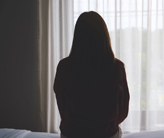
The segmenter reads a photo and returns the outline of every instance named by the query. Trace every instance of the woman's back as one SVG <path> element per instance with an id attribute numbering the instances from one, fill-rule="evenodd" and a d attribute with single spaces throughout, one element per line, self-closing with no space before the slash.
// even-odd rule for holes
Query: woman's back
<path id="1" fill-rule="evenodd" d="M 113 135 L 118 131 L 118 125 L 126 118 L 128 111 L 129 94 L 127 86 L 126 77 L 123 63 L 116 59 L 115 65 L 116 67 L 115 73 L 120 70 L 122 70 L 123 77 L 119 82 L 117 76 L 113 73 L 110 77 L 103 76 L 106 78 L 104 79 L 100 76 L 94 79 L 90 85 L 90 87 L 86 86 L 81 81 L 77 81 L 76 72 L 74 76 L 70 70 L 70 58 L 66 58 L 59 62 L 54 88 L 57 98 L 60 114 L 62 119 L 60 127 L 62 134 L 68 137 L 73 137 L 80 133 L 83 138 L 83 136 L 81 133 L 85 130 L 85 134 L 87 133 L 88 137 L 90 136 L 108 138 Z"/>

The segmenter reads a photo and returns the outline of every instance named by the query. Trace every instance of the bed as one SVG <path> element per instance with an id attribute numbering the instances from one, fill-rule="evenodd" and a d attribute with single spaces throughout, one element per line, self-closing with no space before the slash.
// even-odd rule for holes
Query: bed
<path id="1" fill-rule="evenodd" d="M 125 134 L 123 136 L 123 138 L 164 138 L 164 130 L 160 130 L 156 131 L 152 131 L 140 132 Z"/>
<path id="2" fill-rule="evenodd" d="M 0 138 L 60 138 L 59 134 L 48 133 L 40 132 L 32 132 L 28 130 L 21 130 L 15 129 L 11 129 L 3 128 L 5 129 L 0 129 Z"/>
<path id="3" fill-rule="evenodd" d="M 14 129 L 2 128 L 4 129 L 0 129 L 0 138 L 60 138 L 60 135 L 58 134 L 49 133 L 39 132 L 32 132 L 28 130 L 22 130 Z M 122 138 L 164 138 L 164 130 L 161 130 L 157 131 L 153 131 L 141 132 L 126 134 L 124 134 Z"/>

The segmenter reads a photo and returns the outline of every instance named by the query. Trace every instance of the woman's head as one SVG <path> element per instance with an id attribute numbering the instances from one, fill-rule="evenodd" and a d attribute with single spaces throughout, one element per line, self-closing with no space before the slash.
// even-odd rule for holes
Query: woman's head
<path id="1" fill-rule="evenodd" d="M 74 35 L 70 57 L 74 58 L 79 61 L 83 60 L 81 61 L 87 60 L 87 61 L 92 63 L 96 62 L 98 64 L 109 60 L 114 62 L 114 55 L 111 47 L 111 43 L 110 38 L 107 27 L 103 19 L 98 13 L 92 11 L 90 12 L 85 12 L 80 15 L 76 23 L 75 28 Z"/>
<path id="2" fill-rule="evenodd" d="M 76 23 L 75 27 L 74 36 L 73 40 L 72 47 L 69 58 L 71 63 L 70 66 L 71 71 L 77 80 L 82 80 L 79 82 L 83 82 L 88 85 L 89 83 L 90 85 L 93 80 L 93 79 L 102 77 L 105 78 L 110 75 L 113 71 L 115 62 L 115 58 L 111 47 L 111 43 L 110 38 L 107 27 L 103 19 L 98 13 L 92 11 L 90 12 L 85 12 L 80 15 Z"/>

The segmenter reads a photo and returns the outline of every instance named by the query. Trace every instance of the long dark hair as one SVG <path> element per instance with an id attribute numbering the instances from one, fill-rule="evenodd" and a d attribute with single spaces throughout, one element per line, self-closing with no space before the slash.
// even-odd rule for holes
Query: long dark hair
<path id="1" fill-rule="evenodd" d="M 85 12 L 80 15 L 76 23 L 74 32 L 74 36 L 73 40 L 72 47 L 69 57 L 70 61 L 70 71 L 75 75 L 72 75 L 83 83 L 83 84 L 90 85 L 93 80 L 94 79 L 102 77 L 102 78 L 109 77 L 109 75 L 113 74 L 113 72 L 115 69 L 115 57 L 113 51 L 112 52 L 111 42 L 107 27 L 104 20 L 103 19 L 98 13 L 92 11 L 90 12 Z"/>

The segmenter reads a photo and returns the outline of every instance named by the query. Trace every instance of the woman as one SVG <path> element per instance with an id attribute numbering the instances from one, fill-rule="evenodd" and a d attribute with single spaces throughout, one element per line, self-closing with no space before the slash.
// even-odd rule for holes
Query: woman
<path id="1" fill-rule="evenodd" d="M 123 62 L 115 58 L 112 49 L 109 35 L 106 24 L 103 19 L 98 13 L 92 11 L 90 12 L 85 12 L 80 15 L 77 21 L 75 28 L 73 42 L 71 51 L 69 57 L 61 60 L 58 65 L 54 85 L 54 89 L 61 118 L 60 131 L 61 129 L 61 138 L 121 138 L 122 132 L 118 125 L 126 118 L 128 114 L 129 98 L 129 92 L 127 84 L 125 70 Z"/>

